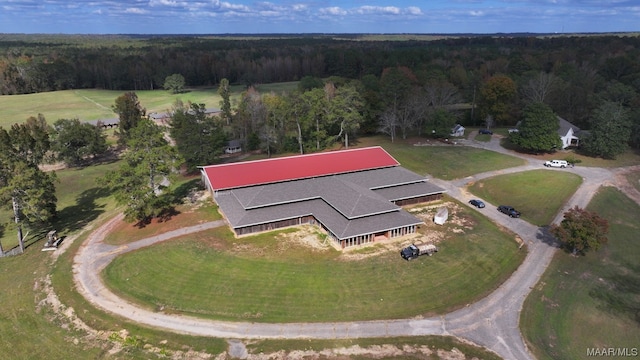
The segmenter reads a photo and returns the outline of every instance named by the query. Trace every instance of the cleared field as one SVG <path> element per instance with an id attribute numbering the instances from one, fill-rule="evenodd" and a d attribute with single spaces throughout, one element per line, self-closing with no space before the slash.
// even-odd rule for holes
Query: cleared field
<path id="1" fill-rule="evenodd" d="M 68 119 L 77 118 L 84 121 L 102 119 L 116 118 L 118 116 L 111 109 L 116 99 L 127 91 L 121 91 L 86 89 L 80 90 L 70 90 L 33 94 L 0 96 L 0 107 L 4 113 L 0 121 L 0 126 L 7 127 L 15 123 L 22 123 L 29 117 L 43 114 L 48 123 L 51 124 L 62 117 Z M 189 89 L 182 93 L 176 94 L 163 90 L 153 90 L 135 91 L 140 101 L 141 106 L 149 112 L 167 112 L 178 99 L 184 102 L 202 103 L 211 108 L 219 108 L 221 99 L 217 92 L 217 87 L 210 88 L 199 88 Z M 258 92 L 269 92 L 273 91 L 279 93 L 296 89 L 297 82 L 258 85 Z M 231 87 L 231 101 L 239 99 L 241 93 L 246 90 L 244 86 L 235 85 Z"/>
<path id="2" fill-rule="evenodd" d="M 640 257 L 640 244 L 638 240 L 640 207 L 614 188 L 607 187 L 601 189 L 587 208 L 608 219 L 610 226 L 609 243 L 599 251 L 576 257 L 563 252 L 558 252 L 540 282 L 525 301 L 520 322 L 521 328 L 530 348 L 538 359 L 576 359 L 587 358 L 587 348 L 615 348 L 638 349 L 640 341 L 640 268 L 637 261 Z"/>
<path id="3" fill-rule="evenodd" d="M 109 287 L 131 300 L 149 308 L 210 318 L 240 321 L 275 322 L 311 321 L 316 322 L 402 318 L 446 312 L 483 297 L 503 282 L 522 261 L 526 251 L 519 250 L 513 236 L 503 232 L 479 214 L 459 206 L 455 216 L 458 220 L 444 226 L 445 238 L 440 244 L 441 251 L 433 257 L 422 257 L 409 263 L 398 256 L 399 243 L 384 250 L 367 248 L 344 254 L 332 248 L 320 250 L 271 232 L 236 240 L 227 228 L 221 228 L 170 241 L 118 257 L 105 271 L 104 277 Z M 296 236 L 294 228 L 283 232 Z"/>
<path id="4" fill-rule="evenodd" d="M 475 183 L 469 188 L 472 193 L 496 205 L 511 205 L 522 213 L 522 218 L 534 224 L 541 226 L 548 225 L 580 185 L 582 181 L 581 177 L 573 173 L 544 170 L 535 170 L 520 173 L 501 175 L 481 180 Z"/>

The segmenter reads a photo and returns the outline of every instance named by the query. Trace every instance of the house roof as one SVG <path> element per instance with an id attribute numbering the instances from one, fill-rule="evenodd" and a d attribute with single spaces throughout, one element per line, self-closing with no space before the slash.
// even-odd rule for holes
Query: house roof
<path id="1" fill-rule="evenodd" d="M 559 125 L 558 134 L 562 137 L 567 135 L 568 131 L 572 128 L 573 128 L 573 133 L 575 134 L 579 132 L 580 128 L 572 124 L 568 121 L 558 116 Z"/>
<path id="2" fill-rule="evenodd" d="M 222 190 L 250 186 L 260 185 L 338 174 L 396 166 L 400 164 L 380 146 L 346 150 L 311 154 L 236 163 L 206 166 L 201 168 L 205 174 L 213 190 Z"/>

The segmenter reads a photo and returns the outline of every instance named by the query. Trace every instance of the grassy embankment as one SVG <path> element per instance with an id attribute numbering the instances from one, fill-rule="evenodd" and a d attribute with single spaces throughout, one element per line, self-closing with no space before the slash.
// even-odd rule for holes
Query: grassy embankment
<path id="1" fill-rule="evenodd" d="M 527 299 L 523 308 L 520 325 L 530 348 L 538 359 L 572 359 L 587 358 L 587 348 L 625 348 L 630 352 L 634 347 L 637 351 L 640 344 L 640 268 L 637 263 L 640 258 L 639 223 L 640 206 L 613 188 L 607 187 L 601 189 L 587 208 L 610 221 L 609 243 L 597 252 L 591 252 L 584 256 L 573 256 L 564 252 L 558 252 L 539 283 Z"/>

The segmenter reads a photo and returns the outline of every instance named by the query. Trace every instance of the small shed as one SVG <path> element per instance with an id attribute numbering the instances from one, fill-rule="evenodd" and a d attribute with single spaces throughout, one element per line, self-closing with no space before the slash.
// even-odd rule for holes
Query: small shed
<path id="1" fill-rule="evenodd" d="M 447 221 L 448 217 L 448 209 L 445 207 L 440 207 L 437 211 L 435 216 L 434 217 L 434 223 L 439 224 L 437 225 L 442 225 Z"/>
<path id="2" fill-rule="evenodd" d="M 239 140 L 232 140 L 227 143 L 227 144 L 224 150 L 225 154 L 232 154 L 237 153 L 242 151 L 241 141 Z"/>
<path id="3" fill-rule="evenodd" d="M 465 129 L 462 125 L 458 124 L 456 124 L 456 125 L 452 130 L 450 135 L 454 137 L 459 137 L 464 136 L 465 130 Z"/>

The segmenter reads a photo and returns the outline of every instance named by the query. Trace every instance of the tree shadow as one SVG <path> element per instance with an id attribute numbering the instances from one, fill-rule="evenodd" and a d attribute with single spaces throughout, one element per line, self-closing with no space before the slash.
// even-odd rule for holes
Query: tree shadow
<path id="1" fill-rule="evenodd" d="M 178 205 L 183 204 L 187 201 L 193 202 L 193 197 L 194 190 L 203 190 L 202 179 L 198 177 L 181 184 L 175 188 L 171 193 L 166 195 L 170 198 L 169 203 L 173 205 Z"/>
<path id="2" fill-rule="evenodd" d="M 536 238 L 543 243 L 555 248 L 562 248 L 562 245 L 557 239 L 550 231 L 550 228 L 547 226 L 543 227 L 540 227 L 538 230 L 536 234 Z"/>
<path id="3" fill-rule="evenodd" d="M 152 223 L 155 218 L 159 222 L 165 222 L 169 221 L 181 212 L 175 208 L 179 205 L 181 205 L 186 202 L 195 203 L 195 190 L 202 190 L 203 188 L 200 178 L 194 178 L 176 187 L 173 191 L 164 193 L 160 195 L 154 205 L 158 212 L 151 216 L 145 218 L 137 221 L 134 225 L 139 228 L 143 228 Z"/>
<path id="4" fill-rule="evenodd" d="M 96 200 L 110 196 L 110 192 L 107 188 L 99 187 L 94 187 L 84 191 L 76 197 L 76 205 L 68 206 L 58 212 L 56 220 L 52 225 L 60 233 L 72 232 L 87 225 L 104 212 L 105 205 L 100 205 L 96 204 Z"/>

